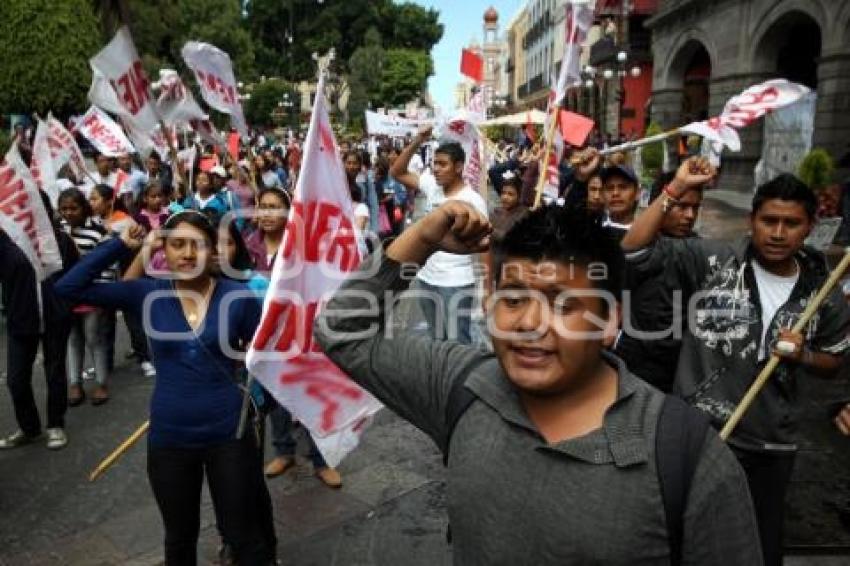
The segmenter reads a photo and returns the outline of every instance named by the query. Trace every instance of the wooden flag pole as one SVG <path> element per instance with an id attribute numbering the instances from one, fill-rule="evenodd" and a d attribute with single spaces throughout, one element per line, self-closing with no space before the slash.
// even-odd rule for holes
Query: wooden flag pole
<path id="1" fill-rule="evenodd" d="M 651 136 L 642 139 L 629 142 L 600 151 L 600 155 L 607 155 L 618 152 L 631 151 L 643 146 L 653 143 L 659 142 L 674 136 L 680 134 L 680 128 L 675 128 L 664 132 Z"/>
<path id="2" fill-rule="evenodd" d="M 109 468 L 147 432 L 149 428 L 150 420 L 146 421 L 134 432 L 115 450 L 101 462 L 89 476 L 89 481 L 93 482 Z"/>
<path id="3" fill-rule="evenodd" d="M 548 161 L 551 154 L 558 120 L 558 113 L 560 107 L 556 106 L 550 116 L 551 120 L 551 124 L 549 130 L 546 134 L 546 143 L 543 158 L 539 170 L 539 175 L 537 185 L 535 191 L 535 197 L 534 204 L 532 209 L 538 209 L 541 203 L 543 190 L 548 174 Z"/>
<path id="4" fill-rule="evenodd" d="M 720 439 L 727 440 L 739 422 L 782 359 L 774 353 L 748 390 L 743 398 L 720 432 Z M 815 296 L 809 303 L 797 322 L 792 328 L 792 332 L 799 333 L 803 330 L 827 296 L 833 289 L 850 265 L 850 247 L 847 247 L 842 259 Z"/>

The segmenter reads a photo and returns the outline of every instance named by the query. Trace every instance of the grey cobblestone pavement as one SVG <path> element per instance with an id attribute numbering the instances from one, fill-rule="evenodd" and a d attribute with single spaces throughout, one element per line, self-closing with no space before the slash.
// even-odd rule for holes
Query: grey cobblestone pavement
<path id="1" fill-rule="evenodd" d="M 153 382 L 122 357 L 128 346 L 123 324 L 119 319 L 118 367 L 112 380 L 112 399 L 100 408 L 86 404 L 69 410 L 66 423 L 71 444 L 62 451 L 50 452 L 40 443 L 0 454 L 0 566 L 39 565 L 151 565 L 162 563 L 162 526 L 146 477 L 144 445 L 137 445 L 101 479 L 91 484 L 86 478 L 94 466 L 146 419 Z M 440 456 L 427 438 L 387 410 L 382 412 L 365 434 L 362 444 L 339 466 L 345 483 L 341 490 L 329 490 L 314 477 L 309 463 L 303 457 L 295 470 L 269 482 L 279 540 L 279 557 L 285 565 L 448 565 L 451 561 L 450 547 L 446 545 L 443 472 Z M 830 382 L 806 380 L 802 387 L 805 437 L 788 502 L 788 541 L 798 555 L 785 560 L 791 566 L 830 566 L 850 563 L 845 556 L 815 556 L 849 552 L 850 526 L 846 523 L 850 501 L 850 441 L 839 437 L 827 422 L 825 405 L 849 393 L 846 371 L 842 379 Z M 702 232 L 720 234 L 739 233 L 745 216 L 721 202 L 705 206 Z M 215 563 L 218 543 L 211 505 L 205 493 L 199 554 L 201 564 Z M 15 429 L 8 392 L 0 383 L 0 434 Z M 38 367 L 34 381 L 41 409 L 44 397 L 44 375 Z M 5 335 L 0 336 L 0 370 L 5 370 Z M 404 311 L 397 322 L 415 320 L 415 312 Z"/>

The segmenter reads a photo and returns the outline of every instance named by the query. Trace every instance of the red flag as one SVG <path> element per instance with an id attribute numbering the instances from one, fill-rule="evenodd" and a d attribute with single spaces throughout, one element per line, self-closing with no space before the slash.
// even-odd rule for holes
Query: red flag
<path id="1" fill-rule="evenodd" d="M 530 113 L 527 113 L 527 120 L 526 124 L 524 128 L 525 135 L 529 138 L 532 143 L 536 143 L 536 131 L 534 125 L 531 120 L 531 116 Z"/>
<path id="2" fill-rule="evenodd" d="M 594 124 L 593 120 L 585 116 L 565 110 L 560 110 L 559 123 L 563 139 L 572 146 L 577 147 L 583 146 L 590 132 L 592 131 Z"/>
<path id="3" fill-rule="evenodd" d="M 233 160 L 235 161 L 239 160 L 239 150 L 240 136 L 238 132 L 231 132 L 228 136 L 227 142 L 228 150 Z"/>
<path id="4" fill-rule="evenodd" d="M 481 82 L 483 79 L 483 58 L 471 50 L 464 48 L 462 51 L 462 56 L 460 70 L 462 74 L 477 82 Z"/>

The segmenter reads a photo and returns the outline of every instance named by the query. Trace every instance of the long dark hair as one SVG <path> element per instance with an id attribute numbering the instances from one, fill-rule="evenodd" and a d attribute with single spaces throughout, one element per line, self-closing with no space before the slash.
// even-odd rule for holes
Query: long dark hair
<path id="1" fill-rule="evenodd" d="M 253 259 L 246 245 L 243 237 L 236 223 L 236 218 L 231 216 L 227 222 L 225 227 L 236 248 L 236 252 L 232 261 L 230 262 L 233 269 L 244 272 L 254 270 L 255 264 Z"/>
<path id="2" fill-rule="evenodd" d="M 61 201 L 70 199 L 82 208 L 87 219 L 91 217 L 93 213 L 90 203 L 81 190 L 75 187 L 65 189 L 61 192 L 57 200 L 57 204 L 61 209 Z"/>
<path id="3" fill-rule="evenodd" d="M 113 211 L 121 211 L 127 213 L 129 213 L 122 199 L 117 199 L 114 188 L 105 184 L 97 184 L 91 189 L 98 193 L 103 199 L 111 202 Z"/>
<path id="4" fill-rule="evenodd" d="M 200 230 L 214 247 L 218 240 L 218 234 L 212 223 L 203 213 L 193 210 L 186 210 L 173 215 L 166 220 L 162 227 L 167 232 L 173 230 L 181 223 L 186 223 Z"/>

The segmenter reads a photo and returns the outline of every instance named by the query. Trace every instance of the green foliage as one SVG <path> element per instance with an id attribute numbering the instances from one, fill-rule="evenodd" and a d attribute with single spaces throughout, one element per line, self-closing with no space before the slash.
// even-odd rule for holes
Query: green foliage
<path id="1" fill-rule="evenodd" d="M 382 77 L 380 93 L 380 106 L 393 106 L 405 103 L 416 98 L 425 90 L 427 79 L 433 72 L 433 63 L 429 53 L 420 50 L 406 49 L 390 49 L 386 51 L 386 56 L 382 72 Z"/>
<path id="2" fill-rule="evenodd" d="M 645 176 L 649 179 L 655 179 L 660 172 L 663 165 L 664 157 L 664 145 L 662 141 L 644 146 L 641 151 L 641 158 Z M 653 122 L 648 127 L 646 131 L 646 137 L 652 136 L 664 132 L 658 123 Z"/>
<path id="3" fill-rule="evenodd" d="M 0 156 L 5 156 L 8 150 L 11 145 L 11 137 L 8 131 L 4 129 L 0 129 Z"/>
<path id="4" fill-rule="evenodd" d="M 280 79 L 271 79 L 255 84 L 251 92 L 251 98 L 245 101 L 243 105 L 246 118 L 250 124 L 259 125 L 270 125 L 276 123 L 271 114 L 278 109 L 286 116 L 284 122 L 288 122 L 291 115 L 297 115 L 299 108 L 299 100 L 292 85 Z M 279 106 L 278 103 L 283 101 L 284 94 L 289 94 L 289 99 L 295 105 L 291 109 Z"/>
<path id="5" fill-rule="evenodd" d="M 486 126 L 482 128 L 483 132 L 488 139 L 495 142 L 499 142 L 503 140 L 513 140 L 516 136 L 518 127 L 510 125 L 495 125 L 493 126 Z"/>
<path id="6" fill-rule="evenodd" d="M 313 52 L 323 53 L 332 47 L 336 49 L 337 60 L 343 73 L 349 72 L 348 65 L 354 52 L 364 45 L 367 32 L 371 29 L 377 30 L 384 48 L 408 48 L 429 52 L 442 36 L 443 26 L 439 22 L 439 12 L 408 2 L 397 4 L 390 0 L 326 0 L 320 4 L 313 0 L 249 0 L 246 5 L 248 29 L 257 46 L 257 65 L 260 73 L 270 76 L 284 76 L 291 80 L 311 80 L 315 75 L 315 69 L 311 56 Z M 291 27 L 293 40 L 290 44 L 287 35 Z"/>
<path id="7" fill-rule="evenodd" d="M 386 54 L 381 44 L 380 35 L 376 28 L 371 28 L 366 34 L 364 45 L 355 50 L 348 62 L 349 72 L 348 80 L 350 88 L 348 107 L 349 116 L 358 124 L 363 121 L 364 112 L 373 102 L 372 107 L 379 107 L 382 75 Z"/>
<path id="8" fill-rule="evenodd" d="M 92 77 L 87 60 L 102 47 L 101 29 L 88 0 L 68 0 L 61 2 L 46 0 L 3 0 L 0 4 L 0 59 L 2 66 L 0 73 L 0 108 L 3 112 L 38 113 L 45 115 L 50 109 L 59 116 L 85 111 L 86 95 Z"/>
<path id="9" fill-rule="evenodd" d="M 228 53 L 232 60 L 237 80 L 248 81 L 257 76 L 254 55 L 254 42 L 243 22 L 240 4 L 237 0 L 176 0 L 169 2 L 151 2 L 147 0 L 129 0 L 130 26 L 136 46 L 146 63 L 146 68 L 152 77 L 157 77 L 156 69 L 150 68 L 156 65 L 186 71 L 180 51 L 186 42 L 192 40 L 210 43 Z"/>
<path id="10" fill-rule="evenodd" d="M 835 167 L 833 159 L 827 151 L 821 148 L 815 148 L 806 154 L 799 166 L 798 173 L 799 178 L 813 190 L 817 191 L 831 184 Z"/>

